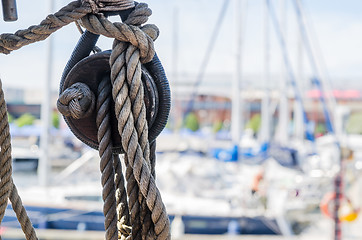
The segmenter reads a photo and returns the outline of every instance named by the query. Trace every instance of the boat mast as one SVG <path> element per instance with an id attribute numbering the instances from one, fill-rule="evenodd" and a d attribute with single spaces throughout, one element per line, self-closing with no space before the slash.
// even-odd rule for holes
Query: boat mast
<path id="1" fill-rule="evenodd" d="M 334 122 L 331 114 L 336 112 L 336 101 L 332 94 L 328 99 L 331 107 L 329 110 L 326 100 L 325 92 L 331 91 L 331 86 L 329 86 L 329 90 L 325 88 L 328 87 L 327 81 L 321 76 L 320 67 L 319 67 L 316 55 L 312 48 L 312 45 L 308 36 L 304 15 L 302 11 L 302 4 L 298 0 L 293 1 L 297 17 L 299 27 L 304 46 L 306 50 L 306 55 L 309 61 L 314 76 L 313 82 L 318 88 L 321 93 L 320 98 L 323 108 L 323 112 L 325 117 L 326 125 L 327 129 L 330 134 L 335 134 L 335 129 Z M 324 61 L 319 60 L 320 63 Z"/>
<path id="2" fill-rule="evenodd" d="M 274 10 L 272 3 L 270 1 L 266 1 L 268 2 L 268 8 L 272 23 L 276 32 L 277 41 L 279 42 L 280 47 L 282 54 L 285 67 L 286 75 L 287 73 L 288 81 L 286 81 L 290 84 L 294 91 L 295 97 L 296 100 L 299 101 L 302 107 L 303 111 L 303 117 L 304 123 L 308 123 L 308 119 L 306 113 L 304 109 L 304 104 L 296 82 L 295 75 L 293 71 L 290 59 L 289 59 L 287 47 L 282 31 Z M 279 128 L 283 129 L 282 125 L 279 124 Z M 286 127 L 286 125 L 284 125 L 284 130 Z M 287 124 L 288 122 L 284 123 Z"/>
<path id="3" fill-rule="evenodd" d="M 175 107 L 174 109 L 173 120 L 173 126 L 174 130 L 178 130 L 178 127 L 180 127 L 182 123 L 183 116 L 182 115 L 182 107 L 180 101 L 181 94 L 178 94 L 178 92 L 176 88 L 179 87 L 179 73 L 178 69 L 179 53 L 179 7 L 176 2 L 175 0 L 174 2 L 173 13 L 173 26 L 172 49 L 172 82 L 174 90 L 173 93 L 174 94 L 173 98 L 172 98 L 174 102 L 173 103 Z"/>
<path id="4" fill-rule="evenodd" d="M 305 129 L 303 118 L 303 108 L 301 102 L 294 98 L 294 130 L 295 138 L 300 141 L 304 141 L 305 135 L 304 137 Z M 304 96 L 304 86 L 303 81 L 304 83 L 303 70 L 304 70 L 303 63 L 303 47 L 302 34 L 299 30 L 298 34 L 297 45 L 296 63 L 297 61 L 297 72 L 296 81 L 298 84 L 300 88 L 301 92 L 301 98 L 305 97 Z M 299 4 L 300 0 L 296 0 Z"/>
<path id="5" fill-rule="evenodd" d="M 286 68 L 285 64 L 281 64 L 282 68 L 281 67 L 280 82 L 280 93 L 279 112 L 278 116 L 279 120 L 277 138 L 281 144 L 288 144 L 289 114 L 289 106 L 288 91 L 289 81 L 286 72 Z M 280 3 L 281 14 L 281 18 L 280 31 L 286 45 L 286 13 L 287 7 L 286 9 L 287 1 L 285 0 L 281 0 Z M 282 56 L 281 62 L 284 61 Z"/>
<path id="6" fill-rule="evenodd" d="M 51 169 L 49 156 L 50 126 L 51 98 L 51 84 L 53 69 L 53 54 L 54 40 L 52 34 L 48 38 L 47 63 L 46 77 L 44 85 L 43 94 L 43 99 L 41 107 L 41 115 L 42 129 L 40 139 L 40 155 L 38 167 L 38 181 L 41 186 L 45 186 L 49 185 L 50 175 Z M 54 0 L 49 1 L 49 11 L 53 13 L 55 8 Z"/>
<path id="7" fill-rule="evenodd" d="M 189 102 L 187 104 L 186 109 L 184 113 L 184 117 L 194 109 L 194 104 L 196 97 L 197 96 L 199 87 L 204 79 L 204 77 L 205 73 L 213 52 L 217 38 L 220 32 L 221 26 L 225 18 L 226 12 L 228 8 L 230 0 L 224 0 L 224 3 L 222 4 L 220 12 L 212 33 L 210 40 L 206 49 L 206 52 L 203 58 L 199 71 L 197 75 L 196 80 L 193 84 Z"/>
<path id="8" fill-rule="evenodd" d="M 270 121 L 270 64 L 270 27 L 267 0 L 264 3 L 264 60 L 264 77 L 263 75 L 264 81 L 264 90 L 262 99 L 261 110 L 261 126 L 260 139 L 261 143 L 265 143 L 270 141 L 270 133 L 271 135 L 270 126 L 271 126 Z"/>
<path id="9" fill-rule="evenodd" d="M 243 22 L 243 14 L 246 9 L 247 4 L 247 0 L 234 0 L 235 28 L 235 68 L 234 75 L 232 83 L 232 98 L 231 121 L 231 132 L 232 142 L 234 146 L 239 146 L 242 134 L 243 127 L 244 125 L 242 116 L 242 112 L 243 106 L 241 94 L 242 66 L 242 46 Z"/>

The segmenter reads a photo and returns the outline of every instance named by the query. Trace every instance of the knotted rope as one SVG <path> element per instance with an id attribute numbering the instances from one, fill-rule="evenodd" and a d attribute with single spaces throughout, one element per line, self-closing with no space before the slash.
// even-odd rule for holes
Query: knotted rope
<path id="1" fill-rule="evenodd" d="M 130 0 L 83 0 L 83 2 L 88 2 L 90 5 L 93 11 L 93 13 L 97 13 L 100 11 L 98 10 L 107 11 L 118 11 L 132 8 L 133 6 L 134 8 L 134 1 Z"/>
<path id="2" fill-rule="evenodd" d="M 14 34 L 0 34 L 0 52 L 7 54 L 28 44 L 46 39 L 51 33 L 72 22 L 77 21 L 90 32 L 115 39 L 110 60 L 111 74 L 102 80 L 97 93 L 97 101 L 90 90 L 80 84 L 73 86 L 62 93 L 57 104 L 59 109 L 64 115 L 76 118 L 81 118 L 89 116 L 96 101 L 97 115 L 96 122 L 98 129 L 99 152 L 101 159 L 100 165 L 102 177 L 105 223 L 106 239 L 157 239 L 161 240 L 170 239 L 169 220 L 159 191 L 155 182 L 155 157 L 154 152 L 150 153 L 150 144 L 148 140 L 148 125 L 146 119 L 146 111 L 143 86 L 141 79 L 141 64 L 151 61 L 155 54 L 153 42 L 159 35 L 158 27 L 148 24 L 144 26 L 152 12 L 146 4 L 141 3 L 136 5 L 126 21 L 112 23 L 100 12 L 107 11 L 122 10 L 133 6 L 133 1 L 127 0 L 85 0 L 72 2 L 56 13 L 50 15 L 37 26 L 32 26 L 27 29 L 18 31 Z M 109 111 L 110 101 L 110 91 L 115 103 L 115 110 L 122 147 L 125 153 L 124 158 L 126 169 L 125 177 L 127 186 L 125 191 L 124 179 L 119 158 L 112 153 L 112 143 Z M 1 176 L 1 184 L 7 176 Z M 152 144 L 153 150 L 156 145 Z"/>
<path id="3" fill-rule="evenodd" d="M 82 83 L 76 83 L 71 87 L 67 89 L 61 94 L 57 103 L 57 107 L 61 113 L 65 116 L 71 116 L 76 119 L 84 118 L 90 116 L 94 110 L 95 104 L 95 98 L 93 92 L 89 89 L 87 85 Z"/>

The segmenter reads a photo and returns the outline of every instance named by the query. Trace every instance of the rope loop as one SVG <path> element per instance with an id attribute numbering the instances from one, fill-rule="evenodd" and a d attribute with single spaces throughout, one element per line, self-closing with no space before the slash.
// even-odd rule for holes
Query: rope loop
<path id="1" fill-rule="evenodd" d="M 132 11 L 124 22 L 125 24 L 139 26 L 146 23 L 147 22 L 149 17 L 152 15 L 152 11 L 148 6 L 148 4 L 144 3 L 138 3 L 133 11 Z"/>
<path id="2" fill-rule="evenodd" d="M 70 116 L 76 119 L 86 118 L 92 114 L 95 107 L 95 96 L 93 92 L 89 88 L 86 84 L 82 83 L 75 83 L 70 87 L 65 90 L 59 97 L 57 103 L 57 107 L 60 112 L 65 116 Z"/>
<path id="3" fill-rule="evenodd" d="M 85 16 L 81 19 L 81 25 L 91 32 L 95 34 L 99 34 L 107 37 L 116 39 L 122 42 L 128 42 L 140 50 L 140 59 L 142 63 L 146 63 L 151 61 L 155 54 L 154 45 L 153 41 L 156 40 L 159 34 L 159 30 L 156 26 L 152 24 L 148 24 L 143 26 L 139 26 L 145 23 L 148 19 L 152 12 L 149 8 L 147 4 L 138 4 L 135 9 L 130 15 L 129 19 L 127 19 L 124 23 L 118 22 L 113 23 L 106 18 L 103 14 L 89 14 Z"/>
<path id="4" fill-rule="evenodd" d="M 132 0 L 81 0 L 83 5 L 88 4 L 89 4 L 92 9 L 92 13 L 94 14 L 99 12 L 102 11 L 102 12 L 109 11 L 119 11 L 129 9 L 134 7 L 134 1 Z"/>
<path id="5" fill-rule="evenodd" d="M 103 3 L 102 5 L 98 0 L 82 0 L 82 3 L 83 5 L 87 3 L 89 4 L 92 10 L 92 13 L 95 14 L 99 12 L 99 9 L 103 7 Z"/>

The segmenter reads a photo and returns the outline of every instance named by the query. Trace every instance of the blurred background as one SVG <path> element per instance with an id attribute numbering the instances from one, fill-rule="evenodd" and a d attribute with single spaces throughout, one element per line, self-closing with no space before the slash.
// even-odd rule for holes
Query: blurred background
<path id="1" fill-rule="evenodd" d="M 161 32 L 154 45 L 169 79 L 172 96 L 171 113 L 166 127 L 157 140 L 157 181 L 172 222 L 173 239 L 238 239 L 247 234 L 247 239 L 361 239 L 359 210 L 362 204 L 362 83 L 362 47 L 362 2 L 357 0 L 338 1 L 334 0 L 208 0 L 175 0 L 169 1 L 147 0 L 148 5 L 154 11 L 148 22 L 156 24 Z M 103 217 L 98 153 L 73 136 L 56 107 L 60 78 L 73 49 L 81 35 L 75 24 L 70 24 L 53 34 L 50 39 L 27 46 L 8 55 L 0 55 L 0 75 L 7 103 L 13 146 L 13 163 L 14 179 L 34 225 L 39 229 L 40 239 L 103 239 Z M 12 33 L 41 22 L 46 15 L 66 5 L 69 1 L 34 0 L 17 2 L 19 19 L 15 22 L 0 21 L 1 33 Z M 4 239 L 22 239 L 15 216 L 9 206 L 0 230 Z M 103 50 L 112 49 L 112 39 L 101 37 L 96 45 Z"/>

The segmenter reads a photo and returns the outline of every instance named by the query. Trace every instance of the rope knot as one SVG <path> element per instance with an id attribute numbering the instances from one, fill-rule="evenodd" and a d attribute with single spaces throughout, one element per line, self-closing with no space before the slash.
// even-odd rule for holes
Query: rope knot
<path id="1" fill-rule="evenodd" d="M 89 31 L 93 33 L 102 35 L 110 38 L 114 38 L 121 42 L 127 42 L 131 44 L 140 50 L 140 59 L 142 63 L 150 62 L 153 58 L 155 53 L 153 41 L 157 38 L 159 34 L 159 30 L 156 26 L 152 24 L 148 24 L 141 26 L 142 24 L 146 23 L 149 17 L 152 13 L 151 9 L 149 9 L 147 4 L 139 2 L 124 22 L 117 22 L 113 23 L 106 18 L 103 14 L 89 14 L 85 16 L 81 19 L 81 24 Z"/>
<path id="2" fill-rule="evenodd" d="M 104 7 L 104 5 L 98 0 L 82 0 L 82 4 L 89 4 L 90 8 L 91 7 L 93 15 L 94 14 L 95 14 L 99 12 L 99 9 Z"/>
<path id="3" fill-rule="evenodd" d="M 78 82 L 74 84 L 70 87 L 63 91 L 59 98 L 57 102 L 57 107 L 60 112 L 65 116 L 70 116 L 76 119 L 86 118 L 91 115 L 95 107 L 95 96 L 93 92 L 89 88 L 86 84 Z"/>
<path id="4" fill-rule="evenodd" d="M 92 10 L 92 13 L 95 14 L 99 12 L 100 11 L 119 11 L 129 9 L 134 7 L 134 1 L 132 0 L 82 0 L 82 4 L 89 4 Z"/>

